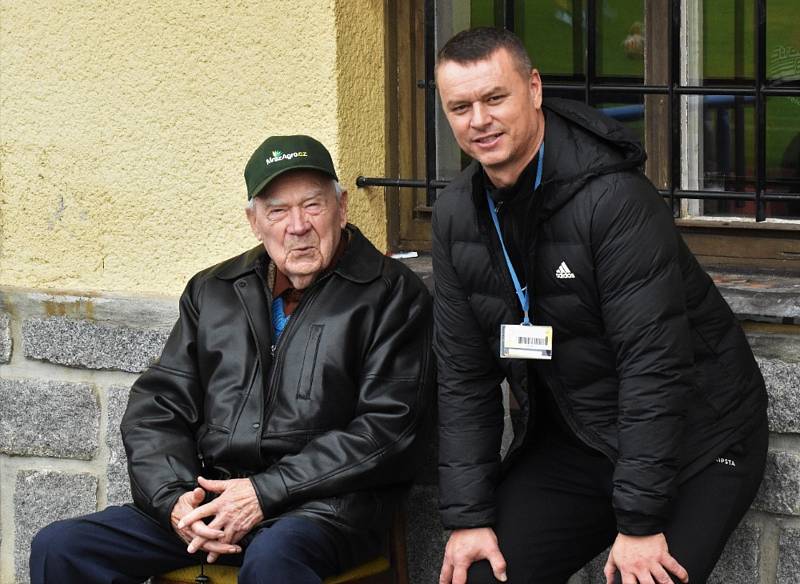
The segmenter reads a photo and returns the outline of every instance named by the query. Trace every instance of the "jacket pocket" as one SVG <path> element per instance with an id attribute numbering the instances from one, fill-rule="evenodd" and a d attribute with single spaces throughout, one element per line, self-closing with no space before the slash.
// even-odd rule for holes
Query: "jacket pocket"
<path id="1" fill-rule="evenodd" d="M 324 324 L 314 324 L 310 326 L 308 338 L 306 344 L 301 368 L 298 381 L 297 392 L 297 399 L 311 399 L 310 396 L 312 388 L 315 368 L 322 334 L 324 328 Z"/>

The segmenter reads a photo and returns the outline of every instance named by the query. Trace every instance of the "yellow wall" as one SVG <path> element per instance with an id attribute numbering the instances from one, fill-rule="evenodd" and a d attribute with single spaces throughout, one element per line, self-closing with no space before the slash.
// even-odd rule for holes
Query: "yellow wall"
<path id="1" fill-rule="evenodd" d="M 384 134 L 383 3 L 377 0 L 283 0 L 243 2 L 141 0 L 131 3 L 78 0 L 0 1 L 0 285 L 85 291 L 177 294 L 193 272 L 255 245 L 242 211 L 246 198 L 242 170 L 253 149 L 270 133 L 308 133 L 322 140 L 331 150 L 344 186 L 350 190 L 351 217 L 381 249 L 387 240 L 383 190 L 355 190 L 354 179 L 360 173 L 384 173 Z"/>
<path id="2" fill-rule="evenodd" d="M 385 72 L 384 55 L 385 31 L 383 0 L 341 0 L 336 4 L 335 17 L 337 36 L 337 85 L 339 98 L 337 112 L 339 139 L 339 160 L 340 176 L 350 188 L 350 214 L 382 251 L 386 247 L 387 237 L 386 227 L 387 223 L 384 188 L 355 189 L 355 179 L 360 174 L 366 176 L 384 176 L 386 168 Z"/>

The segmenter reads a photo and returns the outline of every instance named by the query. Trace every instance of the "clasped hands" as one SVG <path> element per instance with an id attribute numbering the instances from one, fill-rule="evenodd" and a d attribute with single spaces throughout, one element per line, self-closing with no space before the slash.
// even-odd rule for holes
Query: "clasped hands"
<path id="1" fill-rule="evenodd" d="M 241 547 L 236 544 L 256 525 L 264 519 L 254 487 L 249 479 L 211 480 L 199 477 L 198 481 L 199 487 L 180 496 L 171 513 L 172 527 L 182 540 L 188 544 L 187 551 L 192 554 L 200 550 L 207 553 L 207 563 L 213 563 L 220 555 L 241 553 Z M 208 503 L 202 504 L 207 491 L 219 495 Z M 208 524 L 202 520 L 206 518 L 212 518 Z"/>

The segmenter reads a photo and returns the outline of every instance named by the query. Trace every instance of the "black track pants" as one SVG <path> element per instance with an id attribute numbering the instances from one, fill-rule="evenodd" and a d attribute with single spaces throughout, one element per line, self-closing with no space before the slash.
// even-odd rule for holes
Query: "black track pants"
<path id="1" fill-rule="evenodd" d="M 537 437 L 518 458 L 499 486 L 496 494 L 498 510 L 495 528 L 501 550 L 508 564 L 509 584 L 562 584 L 585 564 L 613 543 L 617 533 L 611 498 L 613 465 L 607 458 L 572 442 L 556 431 Z M 692 584 L 705 582 L 721 554 L 728 538 L 746 512 L 755 496 L 763 474 L 766 455 L 768 432 L 766 423 L 749 437 L 731 448 L 722 457 L 680 485 L 671 518 L 664 532 L 670 552 L 687 571 Z M 487 560 L 473 564 L 468 576 L 468 584 L 496 583 Z"/>

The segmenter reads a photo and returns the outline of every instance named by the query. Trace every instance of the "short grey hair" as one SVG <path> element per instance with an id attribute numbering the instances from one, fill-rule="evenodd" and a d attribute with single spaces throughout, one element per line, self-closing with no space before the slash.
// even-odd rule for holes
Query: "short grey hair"
<path id="1" fill-rule="evenodd" d="M 334 179 L 329 179 L 334 189 L 337 200 L 339 202 L 341 201 L 341 197 L 344 191 L 343 187 L 341 185 L 338 181 Z M 250 210 L 255 210 L 255 200 L 261 196 L 261 194 L 259 194 L 250 199 L 245 207 Z"/>

